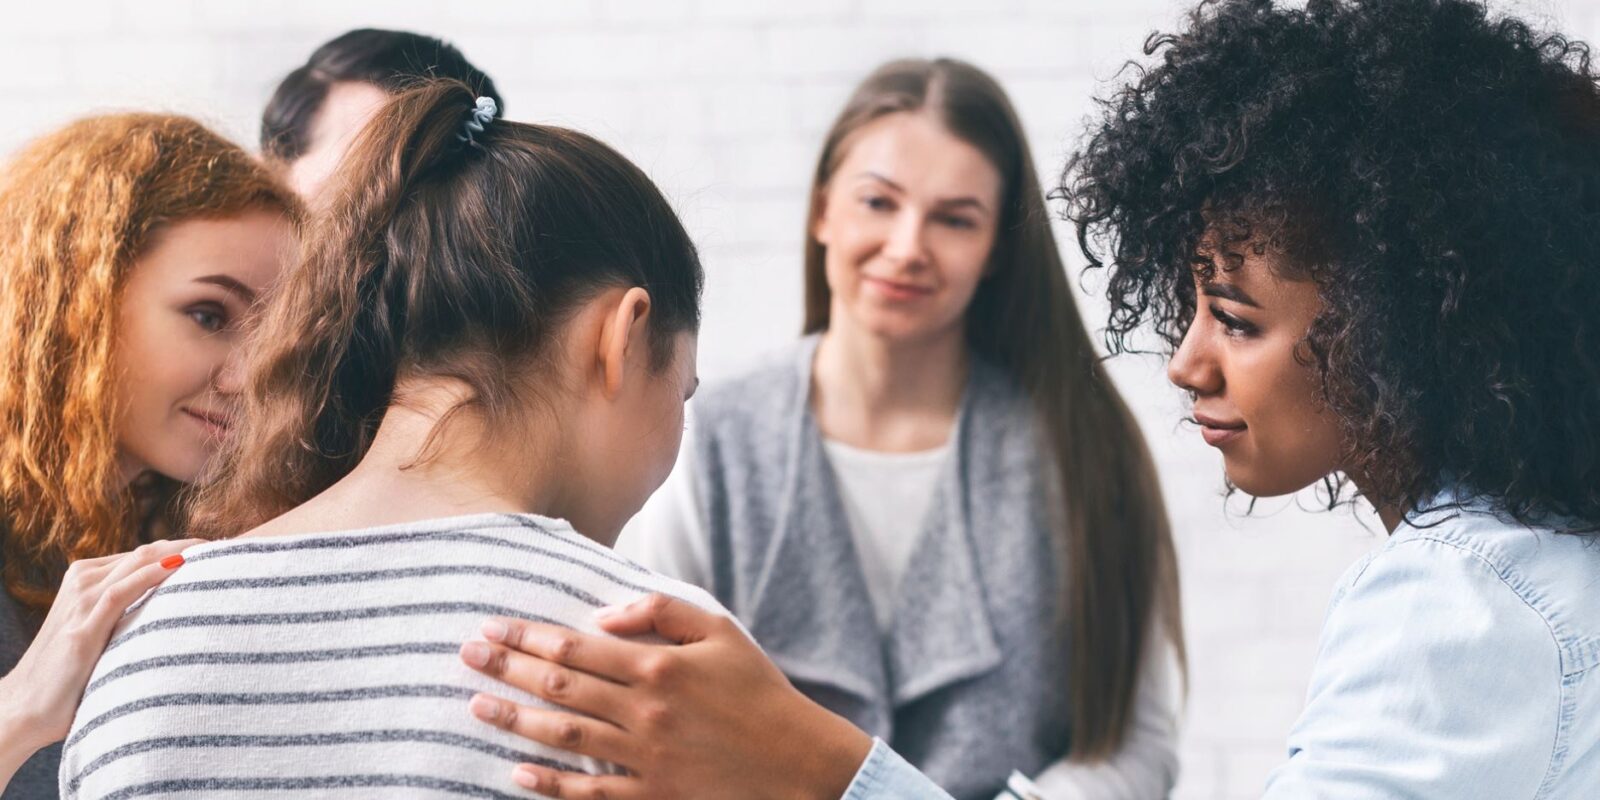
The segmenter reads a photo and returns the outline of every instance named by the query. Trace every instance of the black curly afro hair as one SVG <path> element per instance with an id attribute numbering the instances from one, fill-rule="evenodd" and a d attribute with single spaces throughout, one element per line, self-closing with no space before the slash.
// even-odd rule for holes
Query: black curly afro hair
<path id="1" fill-rule="evenodd" d="M 1413 508 L 1448 489 L 1521 520 L 1592 532 L 1600 518 L 1600 98 L 1587 46 L 1463 0 L 1312 0 L 1301 10 L 1262 0 L 1224 0 L 1201 4 L 1182 33 L 1152 35 L 1144 51 L 1155 60 L 1106 101 L 1082 149 L 1068 162 L 1059 192 L 1091 268 L 1106 269 L 1112 309 L 1106 337 L 1113 353 L 1140 350 L 1140 331 L 1153 329 L 1168 350 L 1177 347 L 1196 309 L 1194 274 L 1238 263 L 1203 252 L 1273 249 L 1298 277 L 1314 281 L 1324 304 L 1303 348 L 1322 380 L 1322 396 L 1344 430 L 1346 472 L 1361 475 L 1360 493 L 1379 507 Z"/>

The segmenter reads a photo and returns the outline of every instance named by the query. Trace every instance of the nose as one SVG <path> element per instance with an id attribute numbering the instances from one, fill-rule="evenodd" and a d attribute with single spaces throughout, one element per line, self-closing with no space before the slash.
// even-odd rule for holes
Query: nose
<path id="1" fill-rule="evenodd" d="M 899 264 L 914 265 L 922 263 L 926 256 L 925 236 L 926 226 L 922 215 L 913 209 L 905 207 L 897 217 L 883 248 L 883 255 Z"/>
<path id="2" fill-rule="evenodd" d="M 1197 314 L 1169 362 L 1167 372 L 1169 381 L 1180 388 L 1197 396 L 1213 395 L 1219 392 L 1223 385 L 1222 373 L 1216 360 L 1204 314 Z"/>

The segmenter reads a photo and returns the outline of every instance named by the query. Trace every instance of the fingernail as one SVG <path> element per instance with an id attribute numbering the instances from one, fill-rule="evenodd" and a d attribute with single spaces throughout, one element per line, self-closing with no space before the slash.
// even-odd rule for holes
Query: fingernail
<path id="1" fill-rule="evenodd" d="M 185 563 L 185 559 L 183 555 L 179 554 L 173 554 L 161 559 L 159 563 L 163 567 L 169 570 L 175 569 L 181 566 Z"/>
<path id="2" fill-rule="evenodd" d="M 474 716 L 485 721 L 494 721 L 498 714 L 498 703 L 484 695 L 476 695 L 469 701 L 469 709 Z"/>
<path id="3" fill-rule="evenodd" d="M 600 608 L 594 614 L 597 619 L 604 619 L 616 616 L 626 610 L 626 606 L 617 606 L 613 605 Z"/>
<path id="4" fill-rule="evenodd" d="M 460 651 L 460 656 L 464 662 L 472 666 L 481 668 L 487 665 L 490 659 L 490 649 L 486 643 L 474 641 L 470 641 L 463 644 Z"/>
<path id="5" fill-rule="evenodd" d="M 525 788 L 537 791 L 540 787 L 539 777 L 535 771 L 527 765 L 518 765 L 513 771 L 513 776 L 514 781 Z"/>
<path id="6" fill-rule="evenodd" d="M 482 624 L 480 630 L 483 636 L 490 641 L 499 642 L 504 641 L 508 632 L 507 627 L 501 622 L 497 620 L 489 620 Z"/>

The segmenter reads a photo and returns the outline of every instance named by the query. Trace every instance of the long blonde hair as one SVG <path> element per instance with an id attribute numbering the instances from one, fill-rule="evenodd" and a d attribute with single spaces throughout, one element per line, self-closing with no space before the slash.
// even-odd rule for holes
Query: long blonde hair
<path id="1" fill-rule="evenodd" d="M 825 248 L 811 232 L 822 194 L 846 152 L 850 136 L 872 121 L 897 112 L 932 113 L 949 132 L 981 150 L 1003 176 L 1002 213 L 989 276 L 982 282 L 965 316 L 969 347 L 1013 376 L 1033 399 L 1047 448 L 1059 470 L 1063 525 L 1054 531 L 1066 559 L 1063 601 L 1069 628 L 1068 683 L 1071 705 L 1071 756 L 1080 759 L 1104 758 L 1119 747 L 1131 723 L 1136 683 L 1154 624 L 1161 623 L 1182 664 L 1185 660 L 1174 547 L 1153 463 L 1136 423 L 1105 371 L 1077 311 L 1019 119 L 1001 87 L 983 71 L 959 60 L 915 60 L 888 62 L 861 83 L 829 131 L 815 172 L 805 254 L 806 334 L 828 329 L 831 298 L 825 272 Z"/>
<path id="2" fill-rule="evenodd" d="M 118 483 L 114 345 L 120 296 L 130 265 L 157 228 L 183 219 L 228 216 L 260 207 L 298 214 L 298 200 L 240 148 L 190 119 L 172 115 L 120 114 L 82 119 L 27 145 L 0 176 L 0 399 L 0 539 L 3 543 L 5 589 L 21 603 L 38 610 L 49 607 L 68 561 L 122 552 L 147 537 L 150 520 L 165 513 L 176 484 L 158 476 L 133 488 Z"/>

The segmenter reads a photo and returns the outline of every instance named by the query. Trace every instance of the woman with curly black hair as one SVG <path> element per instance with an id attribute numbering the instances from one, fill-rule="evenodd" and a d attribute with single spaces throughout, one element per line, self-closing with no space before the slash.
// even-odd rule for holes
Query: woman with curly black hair
<path id="1" fill-rule="evenodd" d="M 1092 267 L 1107 274 L 1113 352 L 1154 346 L 1171 354 L 1170 378 L 1191 396 L 1202 437 L 1222 452 L 1231 485 L 1254 496 L 1286 495 L 1323 483 L 1333 499 L 1370 502 L 1392 536 L 1342 580 L 1329 613 L 1305 711 L 1290 736 L 1289 759 L 1268 781 L 1270 798 L 1600 797 L 1600 323 L 1600 92 L 1586 46 L 1462 0 L 1315 0 L 1298 9 L 1259 0 L 1202 3 L 1182 33 L 1151 37 L 1146 53 L 1160 58 L 1108 100 L 1084 148 L 1068 164 L 1059 193 Z M 534 736 L 607 759 L 639 752 L 635 775 L 589 779 L 531 769 L 549 797 L 755 797 L 940 798 L 946 795 L 889 751 L 799 702 L 731 626 L 659 598 L 606 618 L 610 632 L 656 630 L 684 647 L 614 643 L 538 627 L 519 640 L 562 704 L 610 719 L 569 670 L 598 674 L 625 688 L 594 696 L 648 707 L 653 724 L 619 733 L 599 722 L 529 709 L 515 717 Z"/>

